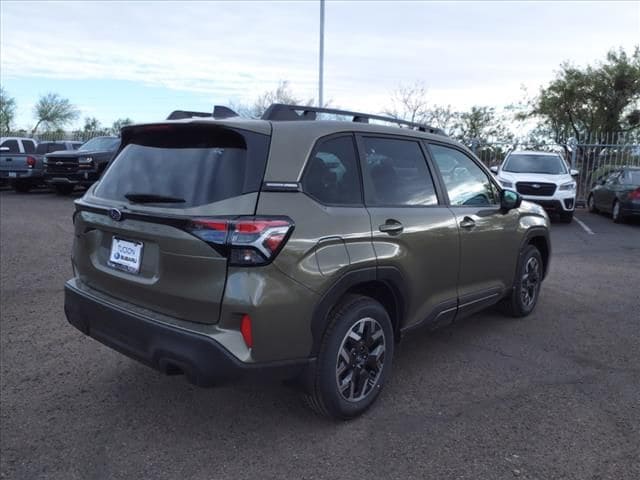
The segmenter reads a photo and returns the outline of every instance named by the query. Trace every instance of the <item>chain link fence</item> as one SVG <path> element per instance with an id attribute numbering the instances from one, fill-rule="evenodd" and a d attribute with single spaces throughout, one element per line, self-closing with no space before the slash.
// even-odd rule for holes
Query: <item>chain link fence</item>
<path id="1" fill-rule="evenodd" d="M 114 135 L 113 130 L 105 129 L 106 130 L 94 131 L 57 131 L 37 133 L 31 136 L 30 132 L 22 130 L 2 133 L 2 137 L 17 137 L 34 138 L 37 142 L 50 141 L 80 141 L 85 142 L 95 137 L 102 136 L 107 136 Z M 119 135 L 119 131 L 115 136 Z"/>
<path id="2" fill-rule="evenodd" d="M 572 138 L 565 144 L 550 143 L 542 144 L 533 144 L 514 142 L 500 142 L 484 143 L 476 141 L 469 142 L 470 147 L 487 167 L 501 164 L 509 152 L 517 150 L 545 151 L 559 153 L 565 160 L 568 165 L 579 172 L 576 177 L 577 187 L 576 204 L 584 204 L 591 189 L 597 181 L 621 166 L 640 166 L 640 140 L 635 133 L 626 135 L 587 135 L 581 138 Z"/>

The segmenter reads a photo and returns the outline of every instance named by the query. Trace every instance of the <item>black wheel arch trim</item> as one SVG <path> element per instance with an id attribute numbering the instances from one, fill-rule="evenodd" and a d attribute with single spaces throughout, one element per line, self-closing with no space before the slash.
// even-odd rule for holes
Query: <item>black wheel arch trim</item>
<path id="1" fill-rule="evenodd" d="M 546 260 L 543 255 L 544 270 L 543 275 L 543 279 L 546 278 L 549 268 L 552 252 L 549 230 L 546 227 L 536 226 L 528 229 L 521 243 L 519 257 L 519 261 L 527 245 L 535 238 L 543 238 L 547 248 L 547 253 Z M 544 252 L 540 252 L 542 256 Z"/>
<path id="2" fill-rule="evenodd" d="M 328 324 L 331 311 L 342 297 L 348 292 L 358 286 L 372 282 L 379 282 L 385 285 L 392 292 L 396 309 L 394 327 L 394 336 L 400 333 L 406 309 L 406 282 L 400 270 L 395 267 L 389 266 L 376 267 L 372 266 L 348 271 L 339 277 L 322 296 L 314 308 L 311 324 L 313 341 L 311 355 L 315 356 L 319 350 L 323 336 Z"/>

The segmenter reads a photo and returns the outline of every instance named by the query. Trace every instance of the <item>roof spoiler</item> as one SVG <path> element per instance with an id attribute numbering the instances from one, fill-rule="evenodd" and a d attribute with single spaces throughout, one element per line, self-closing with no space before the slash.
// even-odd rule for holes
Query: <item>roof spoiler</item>
<path id="1" fill-rule="evenodd" d="M 176 120 L 192 118 L 221 118 L 219 119 L 234 117 L 239 116 L 238 113 L 227 107 L 218 105 L 215 105 L 214 108 L 213 113 L 178 110 L 173 111 L 167 118 L 167 120 Z"/>

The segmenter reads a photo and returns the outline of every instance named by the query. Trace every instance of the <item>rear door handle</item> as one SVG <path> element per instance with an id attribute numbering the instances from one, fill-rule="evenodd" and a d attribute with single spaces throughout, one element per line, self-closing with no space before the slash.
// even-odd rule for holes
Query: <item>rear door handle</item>
<path id="1" fill-rule="evenodd" d="M 466 215 L 460 223 L 460 227 L 463 228 L 470 229 L 474 227 L 475 227 L 475 221 L 471 218 L 467 216 Z"/>
<path id="2" fill-rule="evenodd" d="M 403 232 L 403 225 L 399 222 L 395 220 L 387 220 L 385 224 L 379 226 L 379 231 L 390 234 L 397 234 Z"/>

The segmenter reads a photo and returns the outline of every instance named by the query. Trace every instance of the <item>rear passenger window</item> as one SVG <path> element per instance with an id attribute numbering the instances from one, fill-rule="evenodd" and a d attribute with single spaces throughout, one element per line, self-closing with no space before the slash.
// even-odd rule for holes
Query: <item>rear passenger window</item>
<path id="1" fill-rule="evenodd" d="M 2 152 L 5 153 L 18 153 L 20 152 L 18 142 L 15 140 L 5 140 L 0 146 L 1 147 L 8 148 L 8 150 Z"/>
<path id="2" fill-rule="evenodd" d="M 36 147 L 33 141 L 26 140 L 24 141 L 23 142 L 23 148 L 24 146 L 25 153 L 35 153 Z"/>
<path id="3" fill-rule="evenodd" d="M 303 191 L 323 204 L 348 206 L 350 205 L 362 205 L 361 185 L 356 151 L 352 135 L 335 137 L 320 141 L 314 151 L 305 170 L 302 180 Z"/>
<path id="4" fill-rule="evenodd" d="M 425 158 L 418 142 L 410 140 L 405 140 L 384 138 L 364 137 L 363 141 L 365 149 L 365 174 L 367 178 L 366 203 L 373 206 L 422 206 L 437 205 L 438 201 L 433 181 L 427 166 Z"/>

